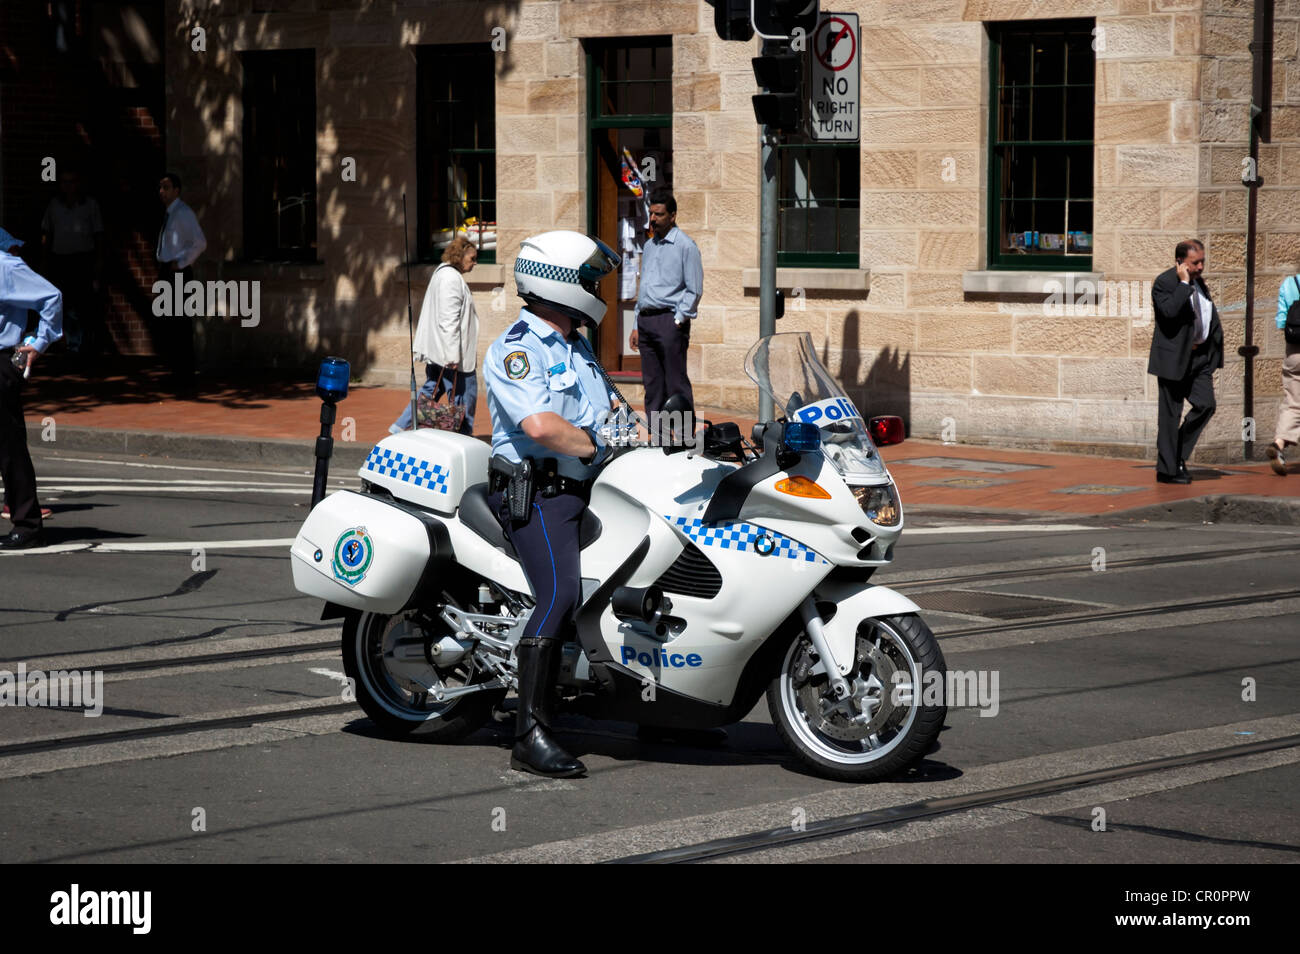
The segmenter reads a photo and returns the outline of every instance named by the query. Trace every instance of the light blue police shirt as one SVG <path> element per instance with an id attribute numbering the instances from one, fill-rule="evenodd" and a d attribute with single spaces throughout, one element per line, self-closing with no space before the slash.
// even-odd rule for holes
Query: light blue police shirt
<path id="1" fill-rule="evenodd" d="M 523 308 L 518 321 L 488 348 L 482 368 L 492 422 L 492 453 L 516 463 L 526 457 L 535 459 L 555 458 L 561 475 L 582 480 L 593 477 L 600 468 L 582 464 L 577 457 L 562 455 L 529 438 L 522 429 L 522 420 L 540 412 L 554 412 L 575 426 L 600 428 L 611 411 L 610 392 L 598 370 L 586 339 L 578 334 L 568 341 L 541 319 Z"/>
<path id="2" fill-rule="evenodd" d="M 39 310 L 40 319 L 33 346 L 42 353 L 62 336 L 62 297 L 58 289 L 31 269 L 22 259 L 7 252 L 0 251 L 0 349 L 16 348 L 23 339 L 29 309 Z"/>

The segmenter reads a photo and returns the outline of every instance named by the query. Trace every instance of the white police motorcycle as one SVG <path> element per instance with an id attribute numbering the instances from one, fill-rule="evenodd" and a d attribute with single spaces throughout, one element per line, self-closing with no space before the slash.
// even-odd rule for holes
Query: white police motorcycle
<path id="1" fill-rule="evenodd" d="M 773 722 L 785 745 L 816 773 L 839 781 L 870 781 L 895 775 L 930 752 L 946 718 L 945 706 L 923 704 L 922 681 L 943 680 L 946 663 L 932 633 L 908 598 L 867 581 L 875 568 L 889 562 L 904 519 L 894 483 L 856 407 L 819 362 L 807 333 L 768 335 L 748 353 L 745 371 L 785 414 L 777 421 L 758 424 L 747 444 L 734 423 L 709 424 L 691 447 L 621 449 L 595 480 L 581 532 L 582 599 L 573 640 L 565 644 L 559 684 L 563 708 L 600 718 L 671 728 L 711 728 L 743 720 L 765 691 Z M 515 646 L 534 607 L 530 587 L 487 501 L 488 445 L 447 431 L 427 429 L 390 436 L 375 446 L 361 469 L 362 491 L 337 491 L 312 509 L 291 550 L 295 588 L 328 601 L 324 617 L 343 617 L 343 658 L 359 704 L 384 733 L 451 742 L 485 725 L 516 680 Z"/>

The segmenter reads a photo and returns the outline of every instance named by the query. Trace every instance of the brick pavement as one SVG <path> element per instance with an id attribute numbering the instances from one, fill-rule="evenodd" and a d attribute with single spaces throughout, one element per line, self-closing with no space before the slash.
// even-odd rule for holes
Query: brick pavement
<path id="1" fill-rule="evenodd" d="M 910 440 L 882 451 L 898 483 L 905 505 L 1094 515 L 1212 495 L 1232 495 L 1300 499 L 1300 465 L 1289 479 L 1275 476 L 1265 463 L 1205 466 L 1190 463 L 1194 481 L 1186 486 L 1155 484 L 1153 461 L 1059 454 Z M 306 456 L 319 429 L 319 406 L 311 383 L 297 380 L 202 378 L 193 398 L 177 397 L 159 368 L 136 362 L 104 377 L 94 377 L 53 360 L 40 366 L 26 397 L 27 418 L 32 424 L 53 415 L 59 426 L 304 441 Z M 355 387 L 339 406 L 336 438 L 351 420 L 358 442 L 378 441 L 399 413 L 408 392 L 391 388 Z M 701 409 L 700 417 L 737 421 L 746 435 L 754 420 L 715 409 Z M 491 429 L 482 388 L 476 415 L 475 435 L 487 437 Z"/>

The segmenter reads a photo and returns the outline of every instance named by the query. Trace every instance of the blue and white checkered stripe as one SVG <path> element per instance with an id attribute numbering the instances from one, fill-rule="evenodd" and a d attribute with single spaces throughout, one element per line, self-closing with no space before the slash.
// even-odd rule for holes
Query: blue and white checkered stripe
<path id="1" fill-rule="evenodd" d="M 816 564 L 830 563 L 808 547 L 784 535 L 752 524 L 723 522 L 707 525 L 699 518 L 667 515 L 663 518 L 698 545 L 742 552 L 755 552 L 754 541 L 761 535 L 768 535 L 775 543 L 775 548 L 769 556 Z"/>
<path id="2" fill-rule="evenodd" d="M 518 257 L 515 263 L 515 273 L 574 284 L 579 284 L 580 275 L 578 270 L 538 262 Z"/>
<path id="3" fill-rule="evenodd" d="M 364 463 L 364 469 L 382 476 L 394 477 L 419 487 L 423 487 L 446 494 L 449 470 L 438 464 L 430 465 L 427 461 L 375 445 Z"/>

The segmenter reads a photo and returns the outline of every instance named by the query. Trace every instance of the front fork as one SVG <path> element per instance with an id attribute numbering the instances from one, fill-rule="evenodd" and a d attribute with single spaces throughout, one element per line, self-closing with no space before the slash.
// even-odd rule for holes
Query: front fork
<path id="1" fill-rule="evenodd" d="M 850 694 L 850 687 L 842 674 L 852 663 L 852 659 L 845 663 L 836 659 L 831 650 L 829 640 L 826 635 L 821 617 L 810 594 L 800 606 L 800 611 L 806 633 L 818 657 L 819 665 L 825 669 L 831 689 L 836 699 L 844 699 Z"/>

